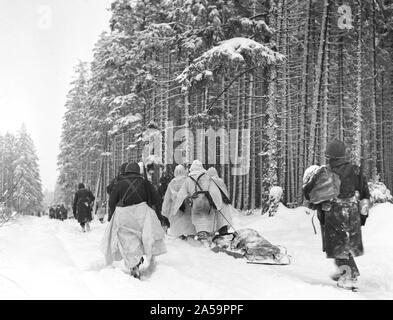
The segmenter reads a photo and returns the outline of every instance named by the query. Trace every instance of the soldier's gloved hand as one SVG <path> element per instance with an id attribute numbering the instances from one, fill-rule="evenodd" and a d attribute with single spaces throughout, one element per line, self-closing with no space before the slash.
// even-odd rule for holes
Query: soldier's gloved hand
<path id="1" fill-rule="evenodd" d="M 170 223 L 167 217 L 166 217 L 162 215 L 160 221 L 163 228 L 166 228 L 164 227 L 168 228 L 170 227 Z"/>
<path id="2" fill-rule="evenodd" d="M 368 199 L 364 199 L 359 202 L 359 208 L 361 220 L 361 225 L 364 226 L 369 215 L 369 211 L 371 206 L 370 200 Z"/>

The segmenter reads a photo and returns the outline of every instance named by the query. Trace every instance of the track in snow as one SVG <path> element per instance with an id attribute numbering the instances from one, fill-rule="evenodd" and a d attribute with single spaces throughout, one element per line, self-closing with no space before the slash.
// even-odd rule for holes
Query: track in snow
<path id="1" fill-rule="evenodd" d="M 142 281 L 131 278 L 123 268 L 122 263 L 117 263 L 113 266 L 105 266 L 103 257 L 99 249 L 101 238 L 106 226 L 96 221 L 92 223 L 92 232 L 83 234 L 75 220 L 69 220 L 64 222 L 51 220 L 47 218 L 22 217 L 11 224 L 0 228 L 0 299 L 18 298 L 23 299 L 371 299 L 393 299 L 393 242 L 390 234 L 393 227 L 393 205 L 381 205 L 373 211 L 364 236 L 366 255 L 357 259 L 362 275 L 360 283 L 361 292 L 356 293 L 348 292 L 336 288 L 334 282 L 329 279 L 329 274 L 335 271 L 331 261 L 326 260 L 320 249 L 320 236 L 314 236 L 309 217 L 302 208 L 291 210 L 281 207 L 279 214 L 273 218 L 262 217 L 258 215 L 234 217 L 237 228 L 251 227 L 261 231 L 264 236 L 274 244 L 284 245 L 293 258 L 291 266 L 278 266 L 250 265 L 241 260 L 237 260 L 222 253 L 216 254 L 205 248 L 193 247 L 181 240 L 167 239 L 168 253 L 157 258 L 157 269 L 151 276 Z"/>

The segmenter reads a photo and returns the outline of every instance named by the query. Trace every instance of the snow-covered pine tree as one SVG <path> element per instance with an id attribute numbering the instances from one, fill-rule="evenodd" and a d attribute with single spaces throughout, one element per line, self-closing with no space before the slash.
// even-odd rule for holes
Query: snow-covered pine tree
<path id="1" fill-rule="evenodd" d="M 87 89 L 88 73 L 86 63 L 80 62 L 75 69 L 76 76 L 71 85 L 71 89 L 67 96 L 66 109 L 63 122 L 60 149 L 60 153 L 58 157 L 58 162 L 59 172 L 58 183 L 63 193 L 67 204 L 71 204 L 73 193 L 75 190 L 77 183 L 84 180 L 83 168 L 85 168 L 85 158 L 86 150 L 88 146 L 87 142 L 91 136 L 91 131 L 86 120 L 87 109 Z"/>
<path id="2" fill-rule="evenodd" d="M 357 30 L 357 37 L 356 60 L 357 64 L 356 71 L 356 99 L 353 105 L 353 145 L 351 149 L 352 153 L 351 152 L 352 159 L 356 164 L 360 165 L 362 156 L 362 140 L 363 136 L 362 123 L 362 91 L 363 77 L 362 73 L 363 55 L 362 32 L 363 18 L 361 1 L 357 1 L 358 13 L 358 17 L 356 32 Z"/>
<path id="3" fill-rule="evenodd" d="M 15 136 L 10 133 L 6 133 L 3 138 L 1 157 L 2 167 L 1 165 L 2 173 L 2 200 L 5 204 L 5 206 L 12 209 L 14 204 L 13 199 L 17 182 L 15 176 L 16 160 L 18 159 L 17 146 L 17 140 Z"/>
<path id="4" fill-rule="evenodd" d="M 373 119 L 371 126 L 363 126 L 360 135 L 373 144 L 364 152 L 368 172 L 373 173 L 376 162 L 383 182 L 392 188 L 393 178 L 392 118 L 391 106 L 392 68 L 388 62 L 392 56 L 392 8 L 382 1 L 345 3 L 341 0 L 318 1 L 280 0 L 257 1 L 253 0 L 172 0 L 115 0 L 112 5 L 111 31 L 102 35 L 97 43 L 87 83 L 88 101 L 82 105 L 84 132 L 79 131 L 80 140 L 71 144 L 84 152 L 65 163 L 72 163 L 78 179 L 85 179 L 94 185 L 98 176 L 100 155 L 105 153 L 103 185 L 114 177 L 121 160 L 141 161 L 143 144 L 142 134 L 152 120 L 156 122 L 163 133 L 165 120 L 173 121 L 175 130 L 183 128 L 187 119 L 192 130 L 224 127 L 228 130 L 238 127 L 240 131 L 251 126 L 251 168 L 252 176 L 244 179 L 231 175 L 230 166 L 216 166 L 220 173 L 230 185 L 230 194 L 239 196 L 239 207 L 253 205 L 245 202 L 248 193 L 258 206 L 262 205 L 264 191 L 276 175 L 269 172 L 269 163 L 276 168 L 277 180 L 284 189 L 286 202 L 299 204 L 302 200 L 301 179 L 307 163 L 323 161 L 326 140 L 340 139 L 353 147 L 356 136 L 352 105 L 356 101 L 363 119 Z M 266 63 L 253 68 L 266 51 L 248 47 L 249 42 L 240 41 L 234 46 L 236 38 L 252 40 L 266 48 L 286 55 L 286 63 L 269 65 L 275 69 L 272 76 Z M 362 27 L 362 65 L 353 56 L 359 46 L 358 31 Z M 362 99 L 353 84 L 357 82 L 358 73 L 362 75 Z M 274 7 L 276 22 L 268 20 Z M 276 153 L 270 163 L 268 156 L 274 149 Z M 337 23 L 346 17 L 344 28 Z M 163 138 L 163 147 L 169 137 L 165 134 Z M 237 53 L 238 60 L 227 58 Z M 358 24 L 360 13 L 362 17 L 362 26 Z M 185 104 L 189 104 L 188 113 L 185 112 Z M 69 157 L 67 153 L 62 153 L 61 158 Z M 187 97 L 181 87 L 186 87 Z"/>
<path id="5" fill-rule="evenodd" d="M 14 206 L 18 213 L 33 215 L 38 211 L 42 210 L 43 198 L 42 188 L 37 155 L 33 141 L 27 131 L 25 125 L 23 125 L 17 135 L 17 141 L 16 148 L 17 158 L 15 162 L 14 181 L 17 181 L 14 196 L 13 195 Z"/>

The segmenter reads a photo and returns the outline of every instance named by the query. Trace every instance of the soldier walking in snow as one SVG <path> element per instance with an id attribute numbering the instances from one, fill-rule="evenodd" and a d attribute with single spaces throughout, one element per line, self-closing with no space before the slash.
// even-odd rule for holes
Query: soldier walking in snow
<path id="1" fill-rule="evenodd" d="M 139 267 L 144 261 L 143 257 L 145 254 L 149 262 L 149 266 L 154 266 L 154 257 L 162 254 L 166 252 L 166 247 L 164 241 L 165 233 L 160 223 L 159 214 L 155 212 L 160 203 L 160 198 L 154 186 L 140 174 L 140 166 L 136 163 L 132 163 L 127 166 L 125 175 L 122 178 L 114 187 L 110 195 L 109 202 L 109 215 L 108 219 L 110 222 L 105 233 L 102 243 L 102 249 L 105 256 L 106 262 L 109 265 L 116 261 L 123 259 L 132 276 L 138 279 L 140 278 L 140 272 Z"/>
<path id="2" fill-rule="evenodd" d="M 217 185 L 207 173 L 202 164 L 199 160 L 195 160 L 192 164 L 187 178 L 179 190 L 177 194 L 175 202 L 173 206 L 173 215 L 177 215 L 182 206 L 191 206 L 191 221 L 197 233 L 197 238 L 203 241 L 220 229 L 227 226 L 227 222 L 217 219 L 217 213 L 222 211 L 223 204 L 223 200 L 221 192 Z"/>
<path id="3" fill-rule="evenodd" d="M 55 217 L 55 211 L 52 205 L 49 209 L 49 217 L 50 219 L 54 219 Z"/>
<path id="4" fill-rule="evenodd" d="M 303 187 L 306 199 L 312 203 L 314 209 L 317 209 L 322 231 L 323 249 L 326 253 L 328 258 L 334 259 L 335 263 L 338 268 L 338 272 L 332 276 L 333 280 L 337 281 L 337 285 L 342 288 L 356 291 L 358 287 L 357 283 L 360 273 L 355 262 L 354 258 L 363 255 L 364 251 L 362 241 L 361 228 L 365 223 L 368 216 L 369 201 L 370 195 L 367 182 L 358 166 L 352 164 L 346 160 L 345 144 L 339 141 L 334 141 L 328 145 L 326 153 L 328 160 L 328 165 L 320 167 L 311 178 L 306 181 Z"/>
<path id="5" fill-rule="evenodd" d="M 55 217 L 57 220 L 61 220 L 61 218 L 60 205 L 57 205 L 55 209 Z"/>
<path id="6" fill-rule="evenodd" d="M 61 218 L 62 221 L 66 220 L 68 216 L 68 211 L 65 206 L 64 204 L 61 204 L 60 208 Z"/>
<path id="7" fill-rule="evenodd" d="M 180 189 L 187 178 L 187 172 L 186 168 L 182 165 L 177 165 L 174 171 L 174 178 L 170 182 L 166 190 L 162 206 L 162 215 L 168 219 L 168 224 L 170 228 L 169 235 L 175 237 L 179 237 L 191 235 L 195 235 L 196 231 L 195 227 L 192 223 L 191 216 L 191 207 L 187 205 L 183 205 L 178 211 L 179 212 L 174 212 L 174 207 L 177 195 Z"/>
<path id="8" fill-rule="evenodd" d="M 73 212 L 74 216 L 80 224 L 83 232 L 90 231 L 90 227 L 89 223 L 92 219 L 91 206 L 95 198 L 91 191 L 86 189 L 84 184 L 80 183 L 78 187 L 78 191 L 75 193 L 73 205 Z"/>

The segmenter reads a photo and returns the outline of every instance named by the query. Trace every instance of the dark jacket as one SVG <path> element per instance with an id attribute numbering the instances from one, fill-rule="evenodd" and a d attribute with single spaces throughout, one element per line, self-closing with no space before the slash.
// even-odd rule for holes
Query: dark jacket
<path id="1" fill-rule="evenodd" d="M 86 189 L 79 189 L 75 194 L 74 198 L 73 207 L 73 212 L 74 216 L 78 221 L 79 223 L 83 223 L 88 222 L 92 220 L 91 207 L 92 204 L 95 199 L 95 198 L 92 192 Z"/>
<path id="2" fill-rule="evenodd" d="M 340 188 L 340 192 L 336 201 L 320 204 L 316 206 L 322 227 L 322 233 L 323 249 L 326 253 L 328 258 L 347 258 L 350 253 L 355 257 L 363 254 L 363 247 L 361 231 L 362 220 L 357 202 L 354 198 L 356 190 L 359 192 L 359 199 L 369 199 L 370 195 L 366 178 L 362 176 L 359 167 L 343 160 L 336 160 L 330 162 L 329 166 L 340 178 L 341 183 Z"/>
<path id="3" fill-rule="evenodd" d="M 164 183 L 161 183 L 158 188 L 157 190 L 161 198 L 162 199 L 163 199 L 167 190 L 168 186 L 168 184 L 166 183 L 162 184 Z"/>
<path id="4" fill-rule="evenodd" d="M 60 208 L 60 211 L 63 219 L 67 219 L 68 210 L 66 209 L 64 205 L 63 204 Z"/>
<path id="5" fill-rule="evenodd" d="M 56 219 L 60 219 L 61 217 L 60 207 L 56 207 L 55 210 L 55 217 Z"/>
<path id="6" fill-rule="evenodd" d="M 157 190 L 161 197 L 163 199 L 167 190 L 169 184 L 173 178 L 173 177 L 166 172 L 164 172 L 162 176 L 160 178 L 160 183 L 157 189 Z"/>
<path id="7" fill-rule="evenodd" d="M 370 194 L 368 186 L 367 180 L 363 174 L 362 176 L 359 166 L 351 164 L 349 162 L 342 160 L 338 160 L 334 161 L 331 161 L 329 165 L 332 171 L 339 175 L 341 182 L 339 198 L 348 198 L 354 196 L 356 190 L 359 191 L 360 196 L 360 200 L 366 199 L 370 199 Z"/>
<path id="8" fill-rule="evenodd" d="M 159 194 L 151 183 L 143 178 L 140 174 L 134 173 L 127 173 L 115 184 L 110 196 L 108 204 L 109 206 L 109 211 L 108 220 L 110 220 L 117 206 L 130 206 L 145 202 L 153 209 L 156 210 L 158 216 L 160 219 L 160 215 L 157 209 L 159 207 L 161 200 Z M 130 189 L 130 183 L 133 184 L 133 188 Z"/>
<path id="9" fill-rule="evenodd" d="M 117 182 L 119 182 L 124 176 L 124 174 L 119 174 L 118 176 L 114 178 L 106 188 L 107 194 L 110 195 L 113 190 L 113 189 Z"/>

